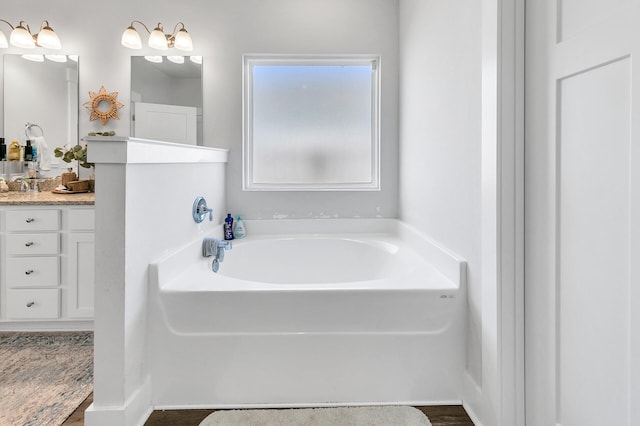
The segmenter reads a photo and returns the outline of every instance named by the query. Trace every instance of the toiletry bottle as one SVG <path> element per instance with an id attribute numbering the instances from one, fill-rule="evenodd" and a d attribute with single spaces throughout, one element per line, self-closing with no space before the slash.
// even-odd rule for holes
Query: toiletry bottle
<path id="1" fill-rule="evenodd" d="M 5 138 L 0 138 L 0 161 L 2 161 L 6 160 L 6 151 Z"/>
<path id="2" fill-rule="evenodd" d="M 9 147 L 9 151 L 7 157 L 8 161 L 20 161 L 20 156 L 21 148 L 19 144 L 19 142 L 14 140 L 12 142 Z"/>
<path id="3" fill-rule="evenodd" d="M 227 240 L 232 240 L 234 239 L 233 228 L 233 219 L 229 213 L 226 218 L 225 220 L 224 227 L 224 239 Z"/>
<path id="4" fill-rule="evenodd" d="M 237 216 L 237 218 L 235 226 L 233 230 L 234 239 L 235 238 L 244 238 L 246 235 L 246 230 L 242 219 L 241 216 Z"/>
<path id="5" fill-rule="evenodd" d="M 26 146 L 24 148 L 24 161 L 33 161 L 33 152 L 31 144 L 31 140 L 27 140 L 26 142 Z"/>

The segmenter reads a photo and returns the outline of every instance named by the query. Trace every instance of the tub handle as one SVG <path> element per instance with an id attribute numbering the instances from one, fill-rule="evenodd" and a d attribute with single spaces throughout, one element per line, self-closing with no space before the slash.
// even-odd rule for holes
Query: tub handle
<path id="1" fill-rule="evenodd" d="M 209 212 L 209 221 L 213 221 L 213 214 L 212 216 L 213 209 L 207 207 L 207 203 L 203 196 L 198 196 L 195 200 L 193 204 L 192 210 L 192 214 L 193 218 L 196 223 L 201 223 L 204 219 Z"/>

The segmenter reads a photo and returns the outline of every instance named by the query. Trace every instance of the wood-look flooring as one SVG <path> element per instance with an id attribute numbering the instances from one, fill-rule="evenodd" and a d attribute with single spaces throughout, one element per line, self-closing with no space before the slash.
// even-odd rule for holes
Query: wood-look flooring
<path id="1" fill-rule="evenodd" d="M 144 426 L 198 426 L 202 420 L 215 410 L 167 410 L 165 411 L 154 411 L 146 422 Z M 462 406 L 424 406 L 418 407 L 429 419 L 433 426 L 475 426 Z M 82 426 L 84 422 L 84 412 L 93 400 L 93 393 L 75 411 L 63 424 L 63 426 Z"/>

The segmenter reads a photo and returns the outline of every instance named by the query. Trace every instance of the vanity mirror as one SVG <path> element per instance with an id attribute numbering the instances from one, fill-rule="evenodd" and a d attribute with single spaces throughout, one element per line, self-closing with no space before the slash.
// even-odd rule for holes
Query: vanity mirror
<path id="1" fill-rule="evenodd" d="M 196 145 L 203 145 L 202 116 L 203 97 L 202 92 L 202 62 L 200 57 L 192 57 L 200 63 L 194 62 L 191 57 L 175 56 L 155 57 L 133 56 L 131 60 L 131 135 L 135 137 Z"/>
<path id="2" fill-rule="evenodd" d="M 60 174 L 60 168 L 64 168 L 52 154 L 54 147 L 78 144 L 78 56 L 54 55 L 29 55 L 3 54 L 4 112 L 4 135 L 8 144 L 15 139 L 23 146 L 27 139 L 42 138 L 48 147 L 48 167 L 45 160 L 43 166 L 51 170 L 41 170 L 42 176 L 55 176 Z"/>

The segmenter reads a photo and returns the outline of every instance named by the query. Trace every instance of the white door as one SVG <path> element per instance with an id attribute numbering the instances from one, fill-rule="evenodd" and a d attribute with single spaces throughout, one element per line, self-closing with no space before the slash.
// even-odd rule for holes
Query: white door
<path id="1" fill-rule="evenodd" d="M 525 227 L 525 312 L 526 418 L 530 426 L 640 426 L 640 275 L 637 268 L 640 263 L 640 82 L 640 0 L 535 0 L 527 2 L 526 15 Z"/>
<path id="2" fill-rule="evenodd" d="M 197 108 L 193 107 L 135 102 L 133 116 L 133 136 L 139 138 L 196 145 L 197 143 Z"/>

